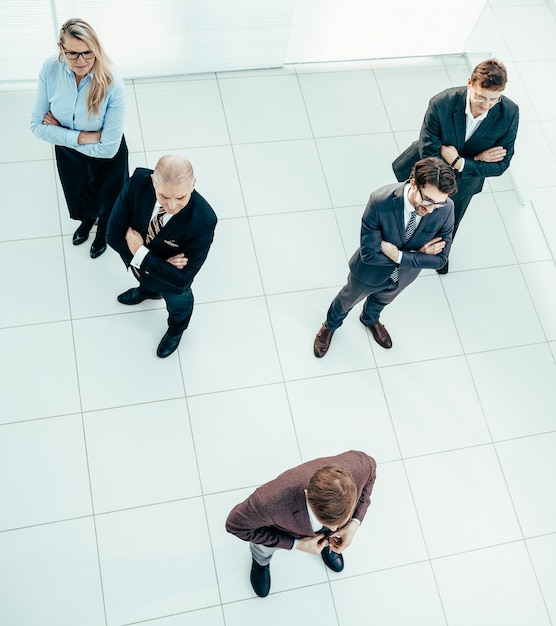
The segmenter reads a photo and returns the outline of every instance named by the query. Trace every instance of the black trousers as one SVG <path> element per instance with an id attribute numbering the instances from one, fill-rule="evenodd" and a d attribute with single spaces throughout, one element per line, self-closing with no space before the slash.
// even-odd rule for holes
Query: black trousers
<path id="1" fill-rule="evenodd" d="M 94 222 L 98 217 L 97 238 L 105 240 L 106 228 L 112 208 L 123 186 L 129 177 L 128 156 L 128 151 L 124 136 L 115 157 L 109 159 L 89 157 L 73 149 L 61 146 L 55 146 L 56 163 L 61 183 L 71 219 Z"/>

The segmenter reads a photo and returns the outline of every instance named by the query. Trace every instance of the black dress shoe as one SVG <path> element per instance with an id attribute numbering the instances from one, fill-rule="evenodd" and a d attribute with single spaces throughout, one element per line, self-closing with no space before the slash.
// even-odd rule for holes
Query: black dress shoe
<path id="1" fill-rule="evenodd" d="M 161 340 L 157 349 L 157 356 L 161 358 L 165 358 L 172 354 L 178 347 L 182 336 L 183 332 L 176 335 L 170 335 L 168 330 Z"/>
<path id="2" fill-rule="evenodd" d="M 135 305 L 140 303 L 148 299 L 160 299 L 163 297 L 158 295 L 154 296 L 146 295 L 141 292 L 139 288 L 132 288 L 117 296 L 117 300 L 121 303 L 127 305 Z"/>
<path id="3" fill-rule="evenodd" d="M 94 224 L 94 220 L 83 220 L 73 235 L 72 241 L 73 245 L 80 245 L 88 239 L 90 231 Z"/>
<path id="4" fill-rule="evenodd" d="M 374 339 L 382 347 L 388 349 L 392 347 L 392 341 L 390 336 L 388 332 L 384 326 L 378 321 L 374 324 L 366 324 L 363 320 L 361 315 L 359 319 L 363 325 L 370 329 Z"/>
<path id="5" fill-rule="evenodd" d="M 324 562 L 326 566 L 335 572 L 341 572 L 344 567 L 344 562 L 342 554 L 331 551 L 328 546 L 322 550 L 321 555 Z"/>
<path id="6" fill-rule="evenodd" d="M 258 597 L 265 597 L 269 594 L 270 588 L 270 570 L 269 565 L 263 566 L 259 565 L 253 558 L 250 576 L 250 581 L 253 589 Z"/>
<path id="7" fill-rule="evenodd" d="M 447 274 L 449 270 L 449 265 L 448 260 L 445 265 L 441 268 L 436 270 L 438 274 L 443 275 L 443 274 Z"/>
<path id="8" fill-rule="evenodd" d="M 322 358 L 327 352 L 329 348 L 333 335 L 335 331 L 330 331 L 326 326 L 324 322 L 320 329 L 315 338 L 314 345 L 314 355 L 318 358 Z"/>
<path id="9" fill-rule="evenodd" d="M 90 258 L 95 259 L 102 255 L 106 250 L 107 248 L 107 244 L 105 243 L 97 242 L 95 238 L 91 246 L 90 253 Z"/>

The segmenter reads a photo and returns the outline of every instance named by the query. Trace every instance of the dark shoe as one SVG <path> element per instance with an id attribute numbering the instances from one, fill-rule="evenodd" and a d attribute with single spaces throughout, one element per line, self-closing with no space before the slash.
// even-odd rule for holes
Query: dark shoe
<path id="1" fill-rule="evenodd" d="M 90 258 L 95 259 L 102 255 L 107 249 L 107 244 L 104 242 L 97 242 L 96 237 L 91 246 L 90 253 Z"/>
<path id="2" fill-rule="evenodd" d="M 441 268 L 436 270 L 438 274 L 443 275 L 443 274 L 447 274 L 449 270 L 449 265 L 448 260 L 445 265 Z"/>
<path id="3" fill-rule="evenodd" d="M 94 224 L 94 220 L 83 220 L 73 235 L 72 241 L 73 245 L 80 245 L 88 239 L 90 231 Z"/>
<path id="4" fill-rule="evenodd" d="M 325 565 L 333 571 L 338 573 L 342 571 L 344 567 L 343 555 L 332 551 L 331 551 L 328 546 L 322 550 L 321 555 Z"/>
<path id="5" fill-rule="evenodd" d="M 324 322 L 316 336 L 314 343 L 314 355 L 318 358 L 322 358 L 327 352 L 329 348 L 333 335 L 335 331 L 329 331 Z"/>
<path id="6" fill-rule="evenodd" d="M 176 335 L 170 335 L 168 330 L 161 340 L 157 349 L 157 356 L 161 358 L 165 358 L 172 354 L 178 347 L 182 336 L 183 332 Z"/>
<path id="7" fill-rule="evenodd" d="M 253 558 L 250 576 L 250 581 L 253 589 L 258 597 L 265 597 L 269 594 L 270 588 L 270 570 L 269 565 L 263 566 L 259 565 Z"/>
<path id="8" fill-rule="evenodd" d="M 141 292 L 139 288 L 132 288 L 117 296 L 118 303 L 119 302 L 126 305 L 135 305 L 140 303 L 148 299 L 161 299 L 163 296 L 153 296 L 145 295 Z"/>
<path id="9" fill-rule="evenodd" d="M 369 325 L 364 322 L 361 314 L 360 319 L 361 323 L 371 330 L 373 336 L 376 342 L 384 348 L 388 349 L 392 347 L 392 341 L 390 336 L 388 332 L 384 326 L 378 320 L 375 324 Z"/>

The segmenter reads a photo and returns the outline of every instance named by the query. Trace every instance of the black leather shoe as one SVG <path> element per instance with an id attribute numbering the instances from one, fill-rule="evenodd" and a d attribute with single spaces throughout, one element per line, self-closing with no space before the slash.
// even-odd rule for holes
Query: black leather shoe
<path id="1" fill-rule="evenodd" d="M 270 570 L 269 565 L 263 566 L 259 565 L 253 558 L 250 577 L 250 581 L 253 589 L 258 597 L 265 597 L 269 594 L 270 588 Z"/>
<path id="2" fill-rule="evenodd" d="M 344 567 L 343 555 L 332 551 L 331 551 L 328 546 L 322 550 L 321 555 L 325 565 L 333 571 L 338 573 L 342 571 Z"/>
<path id="3" fill-rule="evenodd" d="M 91 259 L 95 259 L 102 255 L 106 250 L 107 248 L 107 244 L 105 243 L 100 243 L 96 241 L 96 238 L 91 245 L 90 254 Z"/>
<path id="4" fill-rule="evenodd" d="M 364 322 L 361 315 L 359 319 L 363 325 L 370 329 L 374 339 L 382 347 L 388 349 L 392 347 L 392 341 L 390 336 L 388 332 L 384 326 L 378 321 L 374 324 L 371 325 Z"/>
<path id="5" fill-rule="evenodd" d="M 73 245 L 80 245 L 88 239 L 90 231 L 94 224 L 94 219 L 93 221 L 87 220 L 83 220 L 73 235 L 72 241 Z"/>
<path id="6" fill-rule="evenodd" d="M 443 274 L 447 274 L 449 270 L 449 265 L 448 260 L 445 265 L 441 268 L 436 270 L 438 274 L 443 275 Z"/>
<path id="7" fill-rule="evenodd" d="M 150 299 L 156 300 L 162 298 L 162 296 L 151 296 L 145 295 L 137 288 L 132 288 L 117 296 L 118 303 L 119 302 L 126 305 L 135 305 L 140 303 L 145 300 Z"/>
<path id="8" fill-rule="evenodd" d="M 329 331 L 324 322 L 320 329 L 315 338 L 314 345 L 314 355 L 318 358 L 322 358 L 327 352 L 329 348 L 333 335 L 335 331 Z"/>
<path id="9" fill-rule="evenodd" d="M 170 335 L 168 330 L 161 340 L 157 349 L 157 356 L 161 358 L 165 358 L 172 354 L 178 347 L 183 333 L 179 333 L 178 335 Z"/>

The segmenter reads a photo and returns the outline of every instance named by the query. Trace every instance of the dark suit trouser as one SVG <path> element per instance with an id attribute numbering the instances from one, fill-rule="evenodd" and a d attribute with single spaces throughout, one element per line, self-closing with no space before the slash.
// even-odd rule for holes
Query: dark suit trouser
<path id="1" fill-rule="evenodd" d="M 384 307 L 391 302 L 410 284 L 417 278 L 419 271 L 406 272 L 400 269 L 398 283 L 388 279 L 386 283 L 378 286 L 371 286 L 357 279 L 352 272 L 349 273 L 347 282 L 332 302 L 327 313 L 326 326 L 329 330 L 334 331 L 339 327 L 352 308 L 366 297 L 361 318 L 366 325 L 371 325 L 377 322 Z"/>
<path id="2" fill-rule="evenodd" d="M 107 223 L 113 206 L 123 186 L 129 177 L 128 166 L 128 148 L 123 137 L 117 155 L 110 159 L 90 157 L 70 148 L 55 145 L 56 164 L 71 219 L 93 223 L 98 217 L 97 235 L 99 239 L 105 240 Z"/>
<path id="3" fill-rule="evenodd" d="M 191 288 L 187 288 L 182 293 L 174 294 L 159 292 L 160 293 L 153 292 L 140 285 L 139 292 L 149 297 L 157 297 L 162 296 L 165 301 L 168 312 L 168 334 L 175 336 L 181 334 L 188 326 L 192 315 L 194 303 L 194 297 Z"/>

